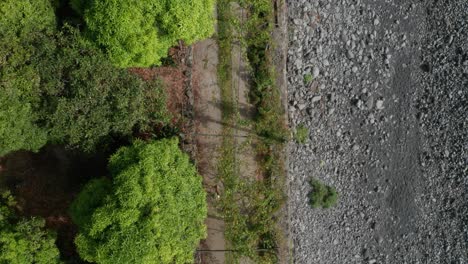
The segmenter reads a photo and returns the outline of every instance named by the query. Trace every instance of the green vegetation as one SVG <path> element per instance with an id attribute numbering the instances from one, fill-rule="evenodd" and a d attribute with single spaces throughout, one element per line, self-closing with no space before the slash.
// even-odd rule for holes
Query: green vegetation
<path id="1" fill-rule="evenodd" d="M 305 144 L 307 142 L 309 135 L 309 129 L 303 125 L 301 124 L 296 128 L 296 132 L 294 136 L 295 141 L 301 144 Z"/>
<path id="2" fill-rule="evenodd" d="M 310 84 L 313 80 L 314 78 L 312 74 L 308 73 L 304 75 L 304 82 L 306 85 Z"/>
<path id="3" fill-rule="evenodd" d="M 272 55 L 273 42 L 271 38 L 273 11 L 272 2 L 267 0 L 245 1 L 237 1 L 244 9 L 248 10 L 249 18 L 245 21 L 239 21 L 231 8 L 231 1 L 221 0 L 218 3 L 218 43 L 220 48 L 219 57 L 218 75 L 222 93 L 223 111 L 223 122 L 232 125 L 224 126 L 223 137 L 222 155 L 219 164 L 219 174 L 225 190 L 222 194 L 219 206 L 222 211 L 226 225 L 226 237 L 234 253 L 228 256 L 227 263 L 239 263 L 241 256 L 248 257 L 257 263 L 278 263 L 277 250 L 279 246 L 281 236 L 277 229 L 278 211 L 281 207 L 284 200 L 283 188 L 284 184 L 283 144 L 288 138 L 283 115 L 280 92 L 275 83 L 276 74 L 273 66 Z M 236 115 L 238 110 L 234 101 L 231 83 L 231 53 L 233 41 L 240 41 L 244 46 L 247 52 L 247 58 L 251 68 L 251 99 L 257 110 L 257 114 L 253 123 L 255 135 L 252 139 L 257 147 L 257 154 L 260 159 L 261 176 L 260 180 L 252 175 L 239 175 L 239 161 L 236 161 L 236 145 L 233 135 L 233 127 L 239 124 Z"/>
<path id="4" fill-rule="evenodd" d="M 178 139 L 166 139 L 149 143 L 137 141 L 131 146 L 121 148 L 110 158 L 109 165 L 112 181 L 105 179 L 93 180 L 86 186 L 71 206 L 72 219 L 79 225 L 79 233 L 75 240 L 80 256 L 86 261 L 100 263 L 193 263 L 193 254 L 200 240 L 207 236 L 204 221 L 207 215 L 206 200 L 200 177 L 186 155 L 178 148 Z"/>
<path id="5" fill-rule="evenodd" d="M 337 203 L 338 199 L 338 195 L 335 188 L 323 184 L 319 181 L 315 179 L 311 179 L 309 182 L 312 190 L 309 194 L 309 202 L 312 208 L 328 208 L 333 207 Z"/>
<path id="6" fill-rule="evenodd" d="M 55 234 L 44 229 L 45 223 L 44 219 L 36 218 L 26 219 L 22 219 L 16 216 L 13 210 L 15 203 L 14 199 L 9 192 L 3 192 L 0 196 L 0 263 L 19 264 L 47 264 L 60 263 L 59 252 L 55 244 Z"/>
<path id="7" fill-rule="evenodd" d="M 192 263 L 195 249 L 206 234 L 204 223 L 207 213 L 206 199 L 200 176 L 186 154 L 179 149 L 177 138 L 145 143 L 135 139 L 134 135 L 147 138 L 161 136 L 157 131 L 162 127 L 169 132 L 170 116 L 163 87 L 158 80 L 144 80 L 130 72 L 124 67 L 159 65 L 171 47 L 180 40 L 188 44 L 209 36 L 214 32 L 214 0 L 153 0 L 149 1 L 81 0 L 60 1 L 54 0 L 1 0 L 0 8 L 0 158 L 17 150 L 38 151 L 47 144 L 58 144 L 37 155 L 50 155 L 67 165 L 57 166 L 57 174 L 68 175 L 74 155 L 81 157 L 101 159 L 105 152 L 133 141 L 130 147 L 122 147 L 109 159 L 109 178 L 91 179 L 70 207 L 70 213 L 79 230 L 75 242 L 79 255 L 86 261 L 97 263 Z M 21 218 L 15 215 L 14 209 L 28 208 L 21 213 L 45 215 L 52 213 L 39 210 L 24 200 L 37 191 L 28 189 L 28 194 L 17 192 L 20 205 L 16 206 L 10 195 L 5 193 L 0 199 L 0 263 L 41 264 L 60 263 L 60 255 L 55 243 L 55 234 L 45 230 L 46 220 L 39 218 Z M 58 244 L 63 258 L 74 257 L 74 248 L 68 248 L 68 241 L 74 234 L 68 222 L 46 217 L 48 226 L 54 226 L 59 232 Z M 67 185 L 63 192 L 73 197 L 76 183 L 81 179 L 62 179 Z M 21 178 L 14 172 L 12 178 L 1 182 L 8 186 L 17 180 L 31 183 L 27 177 L 32 169 L 28 167 L 28 172 Z M 12 159 L 22 164 L 26 158 L 16 154 L 5 159 Z M 40 165 L 45 174 L 54 166 L 48 163 Z M 57 202 L 62 210 L 68 206 L 68 198 Z M 77 149 L 67 154 L 61 153 L 62 146 Z M 68 3 L 80 17 L 67 17 L 71 12 Z M 23 164 L 37 163 L 35 159 Z"/>
<path id="8" fill-rule="evenodd" d="M 95 42 L 96 46 L 103 47 L 113 64 L 120 67 L 143 67 L 161 64 L 161 58 L 167 57 L 168 49 L 181 39 L 187 44 L 191 44 L 196 41 L 210 36 L 214 32 L 213 21 L 214 0 L 194 0 L 190 1 L 184 0 L 119 1 L 111 0 L 72 0 L 71 5 L 78 13 L 83 15 L 86 25 L 86 35 Z"/>
<path id="9" fill-rule="evenodd" d="M 267 140 L 266 145 L 287 142 L 288 134 L 284 121 L 284 111 L 282 106 L 281 95 L 280 91 L 276 85 L 276 75 L 273 60 L 274 44 L 272 37 L 274 15 L 273 2 L 269 0 L 259 0 L 251 1 L 243 0 L 239 2 L 241 6 L 249 11 L 249 17 L 244 25 L 246 34 L 244 37 L 247 50 L 247 57 L 252 70 L 251 77 L 252 75 L 251 101 L 256 106 L 257 114 L 255 121 L 257 134 Z"/>
<path id="10" fill-rule="evenodd" d="M 68 33 L 57 34 L 55 46 L 47 57 L 38 62 L 41 75 L 42 103 L 41 108 L 37 110 L 44 128 L 49 132 L 49 139 L 54 142 L 63 143 L 88 151 L 92 151 L 109 135 L 127 136 L 132 134 L 132 130 L 136 127 L 142 130 L 146 129 L 151 122 L 168 122 L 169 120 L 165 105 L 165 96 L 162 88 L 157 81 L 146 82 L 125 70 L 114 68 L 102 53 L 80 37 L 77 31 L 70 29 Z"/>
<path id="11" fill-rule="evenodd" d="M 34 108 L 39 105 L 39 74 L 32 63 L 33 57 L 37 53 L 35 47 L 49 34 L 55 29 L 55 18 L 53 8 L 48 0 L 5 0 L 0 2 L 0 58 L 0 157 L 14 150 L 22 149 L 36 151 L 44 145 L 47 139 L 47 135 L 45 131 L 39 128 L 36 124 L 38 116 L 34 114 Z"/>
<path id="12" fill-rule="evenodd" d="M 62 32 L 50 33 L 34 36 L 24 36 L 23 41 L 31 46 L 27 51 L 12 49 L 4 55 L 1 79 L 1 87 L 4 92 L 0 94 L 0 100 L 2 107 L 0 111 L 0 140 L 1 144 L 0 155 L 21 149 L 37 151 L 48 141 L 67 145 L 91 152 L 111 135 L 128 136 L 132 134 L 134 128 L 145 130 L 153 123 L 167 123 L 169 119 L 165 105 L 166 99 L 162 88 L 157 81 L 146 82 L 125 70 L 116 68 L 107 60 L 104 54 L 80 36 L 79 32 L 67 26 Z M 6 47 L 9 41 L 5 33 L 0 40 Z"/>

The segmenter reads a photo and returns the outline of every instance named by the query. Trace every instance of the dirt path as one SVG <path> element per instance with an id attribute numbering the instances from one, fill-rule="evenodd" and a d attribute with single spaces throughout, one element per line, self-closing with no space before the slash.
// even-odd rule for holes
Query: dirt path
<path id="1" fill-rule="evenodd" d="M 198 168 L 200 173 L 204 179 L 204 185 L 208 193 L 208 200 L 209 208 L 206 223 L 208 230 L 208 236 L 206 240 L 202 242 L 202 249 L 208 251 L 200 253 L 199 263 L 207 263 L 220 264 L 225 263 L 225 256 L 224 252 L 216 252 L 216 250 L 225 250 L 224 227 L 224 223 L 215 207 L 218 198 L 219 188 L 217 178 L 219 151 L 222 140 L 222 120 L 220 90 L 217 79 L 218 51 L 217 41 L 213 39 L 209 39 L 198 43 L 193 46 L 193 80 L 195 123 L 195 134 L 197 148 L 196 159 Z M 215 250 L 212 252 L 207 252 L 210 250 Z"/>
<path id="2" fill-rule="evenodd" d="M 227 127 L 234 144 L 234 174 L 238 177 L 254 181 L 262 180 L 262 173 L 259 168 L 255 143 L 257 139 L 254 130 L 255 106 L 250 103 L 249 95 L 250 89 L 250 70 L 243 41 L 235 41 L 231 43 L 230 61 L 229 65 L 230 69 L 226 88 L 230 90 L 225 94 L 232 94 L 232 99 L 234 118 L 223 118 L 222 109 L 223 105 L 222 100 L 231 101 L 231 96 L 223 99 L 217 78 L 218 56 L 219 50 L 214 40 L 208 40 L 193 45 L 193 83 L 195 98 L 195 113 L 197 152 L 196 158 L 199 169 L 204 178 L 204 183 L 209 195 L 209 217 L 207 221 L 208 231 L 208 237 L 202 244 L 203 253 L 199 254 L 201 263 L 227 263 L 231 257 L 230 253 L 222 252 L 230 247 L 224 236 L 225 226 L 221 218 L 222 212 L 217 211 L 214 206 L 218 201 L 219 195 L 223 190 L 223 183 L 218 181 L 218 167 L 220 159 L 220 149 L 223 143 L 222 135 Z M 286 49 L 287 45 L 286 36 L 286 10 L 284 2 L 278 1 L 275 5 L 275 13 L 277 17 L 275 21 L 275 39 L 278 44 L 275 48 L 275 63 L 279 65 L 276 69 L 278 75 L 277 81 L 282 90 L 284 106 L 286 109 Z M 234 3 L 230 7 L 242 24 L 247 18 L 247 12 Z M 280 260 L 285 263 L 289 262 L 288 238 L 285 243 L 281 242 Z M 281 222 L 281 226 L 285 231 L 285 238 L 289 236 L 287 218 L 287 210 L 285 209 L 281 216 L 285 221 Z M 241 263 L 252 263 L 248 258 L 240 258 Z M 232 32 L 232 34 L 242 36 L 243 32 Z M 238 27 L 241 31 L 244 27 Z M 226 102 L 229 106 L 232 102 Z"/>
<path id="3" fill-rule="evenodd" d="M 236 158 L 239 176 L 253 179 L 257 179 L 258 171 L 254 141 L 254 134 L 252 124 L 255 113 L 255 106 L 250 103 L 249 96 L 250 89 L 249 82 L 249 66 L 245 56 L 245 47 L 242 47 L 242 44 L 237 42 L 232 45 L 232 51 L 231 56 L 232 60 L 231 64 L 232 68 L 231 74 L 232 78 L 232 88 L 235 99 L 234 103 L 236 110 L 239 114 L 237 122 L 233 124 L 233 131 L 236 147 Z M 240 22 L 243 23 L 246 18 L 246 11 L 237 5 L 233 5 L 232 7 L 239 18 Z M 242 36 L 242 31 L 237 33 Z"/>

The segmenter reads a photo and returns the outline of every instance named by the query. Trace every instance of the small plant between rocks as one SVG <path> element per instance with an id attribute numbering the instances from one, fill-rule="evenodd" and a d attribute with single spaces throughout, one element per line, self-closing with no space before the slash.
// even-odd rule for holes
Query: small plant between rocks
<path id="1" fill-rule="evenodd" d="M 314 78 L 312 74 L 308 73 L 304 75 L 304 82 L 306 85 L 310 84 L 313 80 Z"/>
<path id="2" fill-rule="evenodd" d="M 309 129 L 305 126 L 302 124 L 297 127 L 296 132 L 294 136 L 294 140 L 295 139 L 297 143 L 304 144 L 307 142 L 309 135 Z"/>
<path id="3" fill-rule="evenodd" d="M 334 187 L 328 186 L 315 179 L 310 179 L 309 183 L 312 189 L 309 195 L 309 203 L 312 208 L 322 208 L 326 209 L 332 207 L 337 204 L 338 198 L 338 194 Z"/>

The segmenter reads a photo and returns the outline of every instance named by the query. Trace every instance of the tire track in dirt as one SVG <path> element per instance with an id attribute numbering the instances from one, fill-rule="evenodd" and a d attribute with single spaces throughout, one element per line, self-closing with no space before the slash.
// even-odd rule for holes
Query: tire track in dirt
<path id="1" fill-rule="evenodd" d="M 216 201 L 218 197 L 219 188 L 217 184 L 217 164 L 219 157 L 219 150 L 223 137 L 217 136 L 222 134 L 221 92 L 217 79 L 218 51 L 218 47 L 215 39 L 210 39 L 197 43 L 193 47 L 193 81 L 195 121 L 195 139 L 197 147 L 196 159 L 198 169 L 203 178 L 203 182 L 208 194 L 207 196 L 208 204 L 208 217 L 206 221 L 208 237 L 202 242 L 200 249 L 205 251 L 199 253 L 197 257 L 198 263 L 225 263 L 225 253 L 217 250 L 225 250 L 224 227 L 224 221 L 218 215 L 220 214 L 215 207 Z"/>

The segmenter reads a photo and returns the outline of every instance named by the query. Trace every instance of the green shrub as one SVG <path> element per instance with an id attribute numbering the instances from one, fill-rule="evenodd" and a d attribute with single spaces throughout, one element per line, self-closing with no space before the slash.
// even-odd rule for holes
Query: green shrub
<path id="1" fill-rule="evenodd" d="M 86 151 L 91 151 L 110 135 L 126 136 L 131 135 L 134 128 L 144 129 L 153 122 L 168 122 L 169 118 L 166 110 L 164 90 L 158 81 L 146 82 L 126 70 L 115 68 L 100 51 L 81 38 L 77 32 L 68 28 L 69 32 L 59 34 L 56 39 L 56 47 L 51 50 L 49 55 L 38 62 L 41 75 L 42 104 L 38 110 L 43 126 L 49 131 L 49 139 L 54 142 L 66 144 L 73 147 L 78 147 Z"/>
<path id="2" fill-rule="evenodd" d="M 36 151 L 48 141 L 79 148 L 86 151 L 92 151 L 108 139 L 109 135 L 128 136 L 132 134 L 134 129 L 145 130 L 151 125 L 165 123 L 169 121 L 164 90 L 158 81 L 145 81 L 123 69 L 115 68 L 101 51 L 80 36 L 79 32 L 67 26 L 61 33 L 44 32 L 35 36 L 36 33 L 26 34 L 20 42 L 25 43 L 22 49 L 13 47 L 9 52 L 2 53 L 3 58 L 0 62 L 0 104 L 0 156 L 21 149 Z M 8 47 L 8 38 L 3 34 L 0 43 L 4 47 Z"/>
<path id="3" fill-rule="evenodd" d="M 37 52 L 36 47 L 55 30 L 55 15 L 49 0 L 2 0 L 0 4 L 0 104 L 0 157 L 9 152 L 22 149 L 36 151 L 46 143 L 47 137 L 47 132 L 36 125 L 38 117 L 33 110 L 39 103 L 39 75 L 32 61 Z"/>
<path id="4" fill-rule="evenodd" d="M 15 43 L 30 39 L 35 35 L 45 31 L 49 31 L 55 29 L 55 16 L 53 7 L 50 0 L 2 0 L 0 3 L 0 28 L 0 36 L 4 37 L 7 36 L 11 38 L 9 43 L 13 49 Z M 1 50 L 2 53 L 9 50 Z M 21 49 L 22 47 L 15 47 Z"/>
<path id="5" fill-rule="evenodd" d="M 0 263 L 19 264 L 46 264 L 61 263 L 58 249 L 55 244 L 55 234 L 45 230 L 45 220 L 40 218 L 22 219 L 18 218 L 14 213 L 12 207 L 16 204 L 9 192 L 2 192 L 0 199 Z"/>
<path id="6" fill-rule="evenodd" d="M 213 16 L 214 0 L 159 0 L 135 1 L 123 0 L 119 1 L 111 0 L 72 0 L 71 5 L 76 11 L 84 16 L 87 34 L 99 47 L 103 47 L 110 59 L 116 66 L 123 67 L 137 66 L 142 67 L 161 64 L 161 58 L 165 58 L 170 47 L 176 44 L 177 40 L 182 40 L 189 44 L 209 36 L 214 32 L 214 21 Z"/>
<path id="7" fill-rule="evenodd" d="M 309 74 L 305 74 L 304 77 L 304 82 L 306 85 L 311 83 L 312 82 L 314 78 L 313 78 L 312 74 L 308 73 Z"/>
<path id="8" fill-rule="evenodd" d="M 162 263 L 193 263 L 193 254 L 200 240 L 207 236 L 204 221 L 207 215 L 206 199 L 201 177 L 197 174 L 195 166 L 189 162 L 189 157 L 178 148 L 178 140 L 174 138 L 147 143 L 136 141 L 131 147 L 123 147 L 112 156 L 109 162 L 109 168 L 113 181 L 99 180 L 91 181 L 73 203 L 71 207 L 71 217 L 79 227 L 79 233 L 75 241 L 80 256 L 86 261 L 98 263 Z M 99 194 L 93 197 L 93 193 Z"/>
<path id="9" fill-rule="evenodd" d="M 297 142 L 301 144 L 305 144 L 307 141 L 309 137 L 309 129 L 303 125 L 302 124 L 297 127 L 296 132 L 294 136 L 294 137 L 296 141 Z"/>
<path id="10" fill-rule="evenodd" d="M 71 205 L 69 210 L 73 220 L 76 225 L 81 227 L 86 228 L 88 224 L 92 222 L 92 215 L 97 208 L 103 205 L 104 199 L 111 191 L 112 183 L 107 179 L 105 178 L 91 179 L 84 187 Z"/>
<path id="11" fill-rule="evenodd" d="M 47 142 L 47 132 L 36 125 L 38 116 L 32 111 L 37 99 L 32 91 L 30 93 L 28 89 L 34 88 L 34 79 L 36 75 L 30 67 L 25 67 L 19 70 L 14 74 L 1 74 L 0 81 L 0 140 L 0 157 L 10 152 L 18 150 L 26 150 L 37 151 Z"/>
<path id="12" fill-rule="evenodd" d="M 338 195 L 335 188 L 322 184 L 319 180 L 311 179 L 309 183 L 312 189 L 310 193 L 309 194 L 309 201 L 310 205 L 314 208 L 329 208 L 333 206 L 337 203 L 338 199 Z"/>

